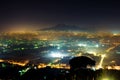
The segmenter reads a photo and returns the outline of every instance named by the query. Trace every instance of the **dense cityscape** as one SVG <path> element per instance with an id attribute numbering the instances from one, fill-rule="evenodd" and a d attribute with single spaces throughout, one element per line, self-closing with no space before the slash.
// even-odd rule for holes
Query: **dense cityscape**
<path id="1" fill-rule="evenodd" d="M 67 62 L 71 57 L 84 55 L 89 56 L 93 58 L 97 61 L 97 64 L 98 66 L 103 55 L 105 55 L 105 59 L 102 64 L 101 67 L 101 68 L 107 66 L 118 66 L 120 65 L 119 60 L 119 56 L 120 52 L 119 51 L 120 39 L 120 35 L 118 34 L 111 33 L 105 32 L 98 32 L 94 33 L 82 32 L 66 32 L 62 31 L 58 32 L 54 31 L 36 31 L 34 32 L 15 32 L 1 33 L 0 46 L 1 61 L 3 60 L 14 64 L 18 64 L 18 66 L 20 61 L 21 65 L 26 66 L 24 65 L 24 61 L 26 64 L 29 63 L 37 65 L 41 64 L 41 63 L 47 66 L 48 65 L 59 64 L 57 63 L 62 64 L 62 63 L 67 66 L 68 64 L 68 62 Z M 42 60 L 42 58 L 44 59 L 46 60 Z M 23 61 L 23 64 L 22 63 Z"/>
<path id="2" fill-rule="evenodd" d="M 48 67 L 55 69 L 59 69 L 65 71 L 70 69 L 69 60 L 73 58 L 74 57 L 82 56 L 86 56 L 92 58 L 96 61 L 96 65 L 94 68 L 95 70 L 104 69 L 116 70 L 120 70 L 120 61 L 119 63 L 120 55 L 120 35 L 119 33 L 105 32 L 97 32 L 93 33 L 89 32 L 69 31 L 35 31 L 31 32 L 25 31 L 19 31 L 17 32 L 4 32 L 0 34 L 0 60 L 1 66 L 0 64 L 1 69 L 5 67 L 13 67 L 18 66 L 21 68 L 20 69 L 16 71 L 21 75 L 25 74 L 25 73 L 30 71 L 32 69 L 40 69 Z"/>
<path id="3" fill-rule="evenodd" d="M 120 1 L 111 0 L 107 1 L 103 0 L 0 0 L 0 80 L 119 80 L 120 74 L 120 5 Z"/>

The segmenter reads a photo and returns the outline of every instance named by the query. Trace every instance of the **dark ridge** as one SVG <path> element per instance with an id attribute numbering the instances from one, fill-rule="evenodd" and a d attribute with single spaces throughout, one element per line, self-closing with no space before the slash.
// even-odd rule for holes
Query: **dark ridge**
<path id="1" fill-rule="evenodd" d="M 94 28 L 82 27 L 81 27 L 74 25 L 60 24 L 57 25 L 49 28 L 40 29 L 43 31 L 75 31 L 88 32 L 94 32 L 98 30 Z"/>

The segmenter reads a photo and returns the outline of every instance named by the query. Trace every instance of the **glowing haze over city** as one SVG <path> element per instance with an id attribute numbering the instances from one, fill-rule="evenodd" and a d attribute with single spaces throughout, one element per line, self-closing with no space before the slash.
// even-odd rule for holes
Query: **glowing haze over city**
<path id="1" fill-rule="evenodd" d="M 119 29 L 120 25 L 120 7 L 119 3 L 110 1 L 91 1 L 85 0 L 87 1 L 47 1 L 49 2 L 44 1 L 38 2 L 40 1 L 0 1 L 0 11 L 1 9 L 0 18 L 0 62 L 6 62 L 12 64 L 23 66 L 25 66 L 29 64 L 35 65 L 39 68 L 50 66 L 57 68 L 65 68 L 69 69 L 69 65 L 68 63 L 70 59 L 76 56 L 83 56 L 81 55 L 87 56 L 93 58 L 96 62 L 96 68 L 109 68 L 120 69 L 120 33 Z"/>

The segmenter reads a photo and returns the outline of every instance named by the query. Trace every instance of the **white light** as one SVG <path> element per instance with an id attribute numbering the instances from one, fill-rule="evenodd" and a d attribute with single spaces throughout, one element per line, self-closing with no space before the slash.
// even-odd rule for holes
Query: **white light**
<path id="1" fill-rule="evenodd" d="M 107 56 L 104 54 L 100 56 L 103 58 Z"/>
<path id="2" fill-rule="evenodd" d="M 106 78 L 102 78 L 99 80 L 116 80 L 112 77 L 104 77 Z"/>
<path id="3" fill-rule="evenodd" d="M 97 44 L 94 46 L 98 48 L 100 46 Z"/>
<path id="4" fill-rule="evenodd" d="M 61 53 L 59 52 L 51 52 L 50 56 L 51 54 L 51 57 L 61 58 L 65 56 Z"/>
<path id="5" fill-rule="evenodd" d="M 81 46 L 86 47 L 88 45 L 84 44 L 78 44 L 78 46 Z"/>
<path id="6" fill-rule="evenodd" d="M 117 33 L 113 33 L 114 36 L 119 35 Z"/>
<path id="7" fill-rule="evenodd" d="M 97 54 L 97 53 L 92 51 L 87 51 L 88 54 L 93 54 L 95 57 Z"/>
<path id="8" fill-rule="evenodd" d="M 100 64 L 99 62 L 98 68 L 104 68 L 102 67 L 103 61 L 106 56 L 107 55 L 103 54 L 101 56 Z"/>
<path id="9" fill-rule="evenodd" d="M 110 80 L 108 78 L 104 78 L 101 80 Z"/>

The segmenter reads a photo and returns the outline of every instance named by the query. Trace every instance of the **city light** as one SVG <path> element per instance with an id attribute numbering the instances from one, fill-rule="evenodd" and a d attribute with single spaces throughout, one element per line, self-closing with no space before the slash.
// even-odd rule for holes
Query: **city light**
<path id="1" fill-rule="evenodd" d="M 51 52 L 50 56 L 56 58 L 62 58 L 66 55 L 61 53 L 62 52 L 55 51 L 57 52 Z"/>
<path id="2" fill-rule="evenodd" d="M 88 45 L 84 44 L 80 43 L 80 44 L 77 45 L 80 46 L 86 47 Z"/>
<path id="3" fill-rule="evenodd" d="M 112 35 L 109 37 L 108 35 L 107 37 L 104 35 L 100 33 L 92 36 L 96 39 L 91 39 L 86 36 L 88 36 L 91 34 L 87 33 L 86 33 L 85 37 L 82 39 L 82 35 L 80 35 L 85 33 L 79 32 L 77 33 L 77 37 L 74 38 L 73 32 L 59 32 L 51 31 L 53 32 L 48 31 L 48 32 L 41 31 L 39 32 L 31 32 L 9 33 L 11 32 L 6 33 L 2 33 L 1 36 L 0 46 L 1 52 L 0 52 L 2 56 L 1 55 L 1 59 L 4 55 L 6 58 L 5 53 L 10 53 L 8 55 L 12 53 L 13 52 L 17 52 L 19 53 L 15 55 L 12 56 L 15 57 L 20 55 L 22 57 L 19 57 L 18 56 L 18 60 L 14 60 L 10 59 L 13 61 L 8 60 L 7 62 L 11 64 L 17 65 L 24 66 L 29 63 L 29 61 L 27 62 L 20 62 L 19 60 L 22 59 L 23 59 L 23 61 L 27 60 L 26 59 L 22 58 L 26 53 L 28 56 L 25 56 L 29 59 L 28 60 L 32 60 L 29 58 L 33 58 L 37 56 L 37 60 L 38 59 L 41 57 L 49 58 L 50 60 L 50 62 L 48 60 L 48 63 L 50 63 L 52 62 L 52 64 L 56 63 L 59 58 L 61 60 L 72 56 L 74 57 L 77 56 L 86 55 L 94 57 L 96 60 L 96 65 L 97 63 L 99 68 L 103 68 L 104 67 L 103 64 L 106 65 L 106 63 L 104 63 L 104 59 L 108 53 L 110 56 L 112 52 L 113 54 L 112 50 L 116 53 L 120 50 L 115 50 L 113 49 L 117 49 L 116 47 L 120 48 L 119 47 L 120 44 L 119 35 L 114 38 L 113 34 L 109 34 Z M 119 65 L 116 64 L 118 63 L 115 58 L 116 65 L 107 68 L 110 69 L 120 70 Z M 69 36 L 70 40 L 68 39 L 67 39 L 63 36 L 67 36 L 70 35 L 72 36 Z M 31 54 L 32 50 L 33 52 L 38 53 L 39 51 L 39 54 L 37 55 L 33 53 L 32 52 L 32 57 Z M 103 39 L 97 37 L 101 36 L 105 39 Z M 111 57 L 110 57 L 106 59 L 109 59 L 111 62 Z M 108 62 L 108 66 L 110 66 L 111 63 Z M 4 59 L 0 61 L 0 62 L 4 62 Z M 61 41 L 59 38 L 60 36 L 62 39 Z M 22 51 L 22 54 L 18 52 L 20 51 Z M 23 51 L 28 51 L 31 53 L 25 52 Z M 52 34 L 52 37 L 51 35 L 47 36 L 49 35 L 47 34 Z M 44 60 L 44 59 L 42 60 L 45 65 Z M 115 57 L 114 54 L 113 57 Z M 117 41 L 115 40 L 118 39 Z M 29 55 L 28 54 L 30 54 L 30 57 Z M 65 40 L 63 39 L 65 38 Z M 79 39 L 80 37 L 81 39 Z M 30 49 L 31 51 L 29 51 Z M 11 58 L 11 56 L 9 57 Z M 103 54 L 104 53 L 106 54 Z"/>
<path id="4" fill-rule="evenodd" d="M 98 80 L 116 80 L 112 77 L 107 77 L 109 76 L 106 77 L 105 75 L 104 77 L 100 77 L 102 78 Z"/>
<path id="5" fill-rule="evenodd" d="M 120 1 L 110 0 L 54 0 L 19 0 L 0 0 L 0 12 L 1 10 L 0 17 L 0 80 L 119 80 L 120 78 Z"/>
<path id="6" fill-rule="evenodd" d="M 98 48 L 100 46 L 97 44 L 94 46 Z"/>
<path id="7" fill-rule="evenodd" d="M 108 78 L 102 78 L 104 79 L 100 79 L 103 80 L 111 80 Z"/>
<path id="8" fill-rule="evenodd" d="M 88 54 L 93 54 L 95 57 L 97 54 L 97 53 L 93 51 L 87 51 Z"/>
<path id="9" fill-rule="evenodd" d="M 103 61 L 106 56 L 104 53 L 102 56 L 101 54 L 101 59 L 99 65 L 98 64 L 98 69 L 101 68 L 103 68 Z"/>

